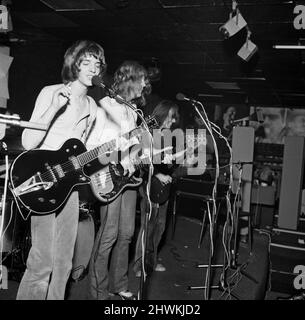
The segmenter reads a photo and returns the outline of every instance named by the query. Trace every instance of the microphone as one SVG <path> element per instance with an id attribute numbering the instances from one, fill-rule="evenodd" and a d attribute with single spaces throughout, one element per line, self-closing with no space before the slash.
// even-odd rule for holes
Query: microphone
<path id="1" fill-rule="evenodd" d="M 119 95 L 112 89 L 106 86 L 103 82 L 103 80 L 101 76 L 93 76 L 92 79 L 92 84 L 99 87 L 103 88 L 106 92 L 106 95 L 109 95 L 111 98 L 115 99 L 118 103 L 122 103 L 128 106 L 133 110 L 136 110 L 136 106 L 135 108 L 130 102 L 128 102 Z"/>
<path id="2" fill-rule="evenodd" d="M 198 103 L 196 100 L 188 98 L 182 93 L 177 93 L 176 98 L 178 100 L 183 101 L 187 101 L 193 103 Z"/>
<path id="3" fill-rule="evenodd" d="M 105 89 L 106 93 L 107 91 L 111 97 L 114 97 L 118 95 L 110 88 L 106 86 L 103 82 L 103 78 L 100 76 L 95 75 L 95 76 L 92 77 L 92 84 L 98 87 L 100 87 L 104 89 Z"/>
<path id="4" fill-rule="evenodd" d="M 99 87 L 105 88 L 106 86 L 104 85 L 102 77 L 100 76 L 95 75 L 95 76 L 92 77 L 92 84 Z"/>

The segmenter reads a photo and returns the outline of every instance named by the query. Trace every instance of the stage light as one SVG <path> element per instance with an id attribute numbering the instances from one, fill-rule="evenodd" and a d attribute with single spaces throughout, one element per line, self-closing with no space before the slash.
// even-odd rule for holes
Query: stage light
<path id="1" fill-rule="evenodd" d="M 250 60 L 252 56 L 256 53 L 258 49 L 256 45 L 250 40 L 247 40 L 245 43 L 238 52 L 238 56 L 242 58 L 243 60 L 248 61 Z"/>
<path id="2" fill-rule="evenodd" d="M 240 13 L 238 11 L 235 16 L 234 16 L 227 21 L 224 25 L 219 28 L 220 32 L 221 32 L 224 34 L 225 38 L 230 38 L 244 28 L 247 24 L 247 23 Z"/>
<path id="3" fill-rule="evenodd" d="M 247 23 L 239 11 L 237 7 L 237 2 L 234 0 L 232 2 L 232 11 L 230 14 L 230 19 L 223 25 L 219 28 L 219 31 L 223 33 L 225 38 L 229 38 L 233 36 L 241 30 L 246 26 L 247 26 Z"/>
<path id="4" fill-rule="evenodd" d="M 244 60 L 248 62 L 257 51 L 258 49 L 256 45 L 250 40 L 251 33 L 249 29 L 248 29 L 247 33 L 247 37 L 246 41 L 242 47 L 240 49 L 237 54 L 240 57 Z"/>

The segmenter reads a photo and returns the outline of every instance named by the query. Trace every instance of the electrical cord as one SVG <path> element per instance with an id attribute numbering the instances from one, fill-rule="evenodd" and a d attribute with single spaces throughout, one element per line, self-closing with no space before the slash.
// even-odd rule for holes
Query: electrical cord
<path id="1" fill-rule="evenodd" d="M 8 226 L 3 230 L 5 220 L 6 210 L 7 186 L 8 188 L 8 168 L 9 166 L 8 161 L 8 157 L 7 152 L 5 152 L 5 174 L 4 189 L 1 201 L 2 206 L 1 207 L 1 216 L 0 235 L 0 248 L 1 260 L 0 262 L 2 262 L 3 244 L 4 233 L 5 233 L 8 227 Z M 7 146 L 5 142 L 1 142 L 3 147 L 5 151 L 7 151 Z M 11 217 L 10 220 L 11 222 Z"/>
<path id="2" fill-rule="evenodd" d="M 2 204 L 0 232 L 0 283 L 2 283 L 3 277 L 3 264 L 2 266 L 3 258 L 3 247 L 4 235 L 8 228 L 12 220 L 12 211 L 10 217 L 8 224 L 4 230 L 3 230 L 6 214 L 6 200 L 7 196 L 8 180 L 8 171 L 9 167 L 8 156 L 7 152 L 5 152 L 5 172 L 4 191 L 2 197 Z M 3 147 L 5 151 L 7 151 L 7 147 L 6 143 L 2 141 L 2 147 Z"/>
<path id="3" fill-rule="evenodd" d="M 213 143 L 216 162 L 216 169 L 213 189 L 212 194 L 213 209 L 212 213 L 213 212 L 212 216 L 211 216 L 209 211 L 210 229 L 210 258 L 211 260 L 214 254 L 214 226 L 217 209 L 216 200 L 217 188 L 217 184 L 220 170 L 219 169 L 219 156 L 218 149 L 215 138 L 212 131 L 213 131 L 212 126 L 209 120 L 204 107 L 201 102 L 197 101 L 195 102 L 197 103 L 192 102 L 193 105 L 198 114 L 211 136 Z M 208 284 L 210 280 L 210 269 L 209 267 L 206 273 L 205 288 L 205 295 L 206 301 L 208 298 L 208 294 L 209 286 Z M 198 111 L 197 105 L 199 105 L 202 109 L 205 119 L 204 118 L 199 110 Z"/>

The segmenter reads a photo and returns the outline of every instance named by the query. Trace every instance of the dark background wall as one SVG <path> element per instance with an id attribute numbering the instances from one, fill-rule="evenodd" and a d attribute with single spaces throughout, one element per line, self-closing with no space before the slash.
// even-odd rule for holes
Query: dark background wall
<path id="1" fill-rule="evenodd" d="M 10 55 L 14 58 L 9 71 L 9 88 L 10 98 L 8 101 L 8 111 L 19 114 L 22 120 L 29 120 L 34 106 L 37 95 L 44 86 L 52 84 L 59 83 L 61 80 L 60 74 L 63 60 L 64 48 L 60 41 L 59 44 L 49 44 L 47 43 L 22 45 L 12 46 Z"/>

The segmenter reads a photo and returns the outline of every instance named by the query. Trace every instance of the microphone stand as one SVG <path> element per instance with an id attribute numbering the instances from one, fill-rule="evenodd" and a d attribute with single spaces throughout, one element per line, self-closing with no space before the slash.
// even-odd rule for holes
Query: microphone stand
<path id="1" fill-rule="evenodd" d="M 18 126 L 23 128 L 27 128 L 37 130 L 47 131 L 48 130 L 48 126 L 47 125 L 33 122 L 23 121 L 19 119 L 15 118 L 2 118 L 3 115 L 0 115 L 0 123 L 3 123 L 9 125 Z"/>
<path id="2" fill-rule="evenodd" d="M 119 95 L 112 89 L 105 85 L 103 82 L 99 81 L 96 85 L 103 88 L 106 92 L 106 95 L 108 95 L 112 98 L 113 98 L 118 102 L 126 105 L 134 111 L 139 114 L 137 111 L 137 108 L 129 102 L 127 101 Z M 140 114 L 140 116 L 142 121 L 145 123 L 145 121 L 142 117 Z"/>
<path id="3" fill-rule="evenodd" d="M 141 237 L 145 236 L 144 237 L 144 243 L 142 247 L 142 254 L 141 273 L 140 282 L 138 296 L 138 300 L 144 300 L 146 290 L 145 286 L 146 280 L 145 267 L 147 250 L 148 230 L 149 232 L 148 226 L 148 222 L 149 222 L 152 210 L 152 204 L 150 200 L 150 196 L 151 182 L 153 171 L 153 165 L 154 164 L 150 163 L 149 168 L 148 179 L 146 188 L 147 198 L 148 204 L 146 201 L 145 206 L 145 208 L 144 225 Z M 151 139 L 150 150 L 151 159 L 153 159 L 153 148 L 152 141 Z"/>
<path id="4" fill-rule="evenodd" d="M 205 299 L 209 301 L 210 295 L 210 291 L 211 287 L 210 283 L 211 275 L 211 271 L 212 267 L 223 267 L 223 265 L 212 265 L 212 261 L 214 253 L 213 247 L 214 237 L 215 233 L 214 232 L 215 226 L 217 222 L 217 215 L 216 204 L 215 204 L 217 196 L 217 182 L 219 175 L 219 168 L 218 151 L 216 142 L 212 132 L 212 128 L 208 119 L 207 115 L 203 106 L 200 102 L 195 100 L 189 99 L 189 103 L 190 102 L 210 133 L 214 144 L 214 148 L 216 159 L 216 173 L 215 180 L 212 197 L 213 201 L 213 213 L 210 220 L 210 249 L 208 263 L 207 265 L 198 265 L 199 268 L 207 268 L 206 279 L 206 286 L 196 287 L 189 287 L 190 290 L 195 289 L 205 289 Z M 205 115 L 206 119 L 205 120 L 197 106 L 199 104 L 201 106 Z"/>
<path id="5" fill-rule="evenodd" d="M 147 240 L 148 238 L 148 223 L 150 216 L 152 208 L 150 198 L 150 194 L 151 180 L 153 172 L 153 166 L 151 162 L 149 166 L 147 189 L 147 197 L 150 204 L 149 209 L 145 206 L 145 218 L 143 231 L 144 235 L 144 249 L 142 252 L 142 256 L 145 265 Z M 118 102 L 127 106 L 131 109 L 138 114 L 145 128 L 149 134 L 151 136 L 149 129 L 145 119 L 136 107 L 127 101 L 110 88 L 107 87 L 101 82 L 98 84 L 105 89 L 109 93 L 110 97 L 114 98 Z M 145 266 L 141 271 L 141 275 L 138 296 L 138 300 L 143 300 L 145 289 L 144 291 L 145 281 L 145 276 L 144 274 L 145 270 Z M 152 136 L 150 142 L 150 153 L 151 161 L 153 158 L 153 141 Z"/>
<path id="6" fill-rule="evenodd" d="M 200 265 L 197 267 L 207 267 L 207 285 L 204 287 L 194 287 L 194 289 L 206 289 L 206 299 L 209 299 L 209 292 L 210 288 L 215 289 L 213 288 L 223 289 L 224 293 L 229 292 L 227 293 L 235 298 L 235 299 L 240 300 L 239 296 L 231 292 L 230 285 L 226 282 L 226 278 L 227 268 L 225 268 L 226 255 L 224 251 L 224 259 L 222 265 L 211 265 L 213 255 L 213 251 L 210 249 L 209 260 L 208 265 Z M 235 232 L 233 258 L 231 257 L 228 262 L 228 269 L 234 270 L 257 284 L 257 280 L 252 277 L 243 270 L 247 264 L 244 264 L 240 266 L 237 266 L 236 261 L 237 244 L 237 240 L 236 236 L 238 231 L 236 229 Z M 210 273 L 211 267 L 222 267 L 223 270 L 222 275 L 223 279 L 220 282 L 220 286 L 214 286 L 210 287 Z M 190 100 L 195 109 L 207 127 L 209 129 L 201 114 L 199 114 L 198 109 L 195 103 L 201 103 Z M 238 211 L 237 216 L 233 228 L 237 229 L 238 217 Z M 234 163 L 242 166 L 246 164 L 252 164 L 252 162 L 245 162 L 243 163 Z M 216 225 L 216 219 L 211 219 L 215 223 Z M 232 182 L 232 176 L 230 179 L 230 185 Z M 228 214 L 227 216 L 227 223 L 228 221 Z M 214 228 L 213 226 L 212 231 L 213 233 Z M 205 114 L 206 118 L 207 118 L 206 112 Z M 208 123 L 210 121 L 207 119 Z M 230 164 L 233 166 L 233 163 Z M 210 238 L 213 239 L 213 236 Z M 205 112 L 204 107 L 203 110 Z"/>
<path id="7" fill-rule="evenodd" d="M 42 130 L 47 131 L 48 127 L 47 125 L 31 122 L 26 121 L 22 121 L 18 115 L 8 115 L 0 114 L 0 123 L 4 124 L 4 133 L 0 140 L 1 150 L 4 150 L 3 154 L 5 155 L 6 169 L 4 185 L 3 194 L 1 199 L 2 203 L 1 210 L 2 217 L 0 225 L 0 267 L 1 265 L 0 271 L 1 275 L 0 276 L 0 281 L 3 274 L 2 269 L 2 263 L 3 259 L 2 255 L 3 251 L 3 229 L 5 217 L 6 201 L 8 186 L 8 151 L 6 143 L 2 140 L 5 135 L 6 125 L 10 125 L 37 130 Z"/>

